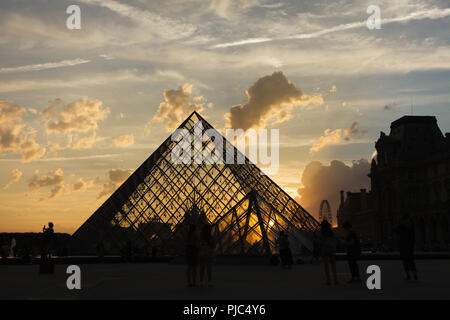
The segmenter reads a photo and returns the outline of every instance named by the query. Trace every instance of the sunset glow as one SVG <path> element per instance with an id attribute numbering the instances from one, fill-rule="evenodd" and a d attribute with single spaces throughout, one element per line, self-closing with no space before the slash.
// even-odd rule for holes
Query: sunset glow
<path id="1" fill-rule="evenodd" d="M 73 233 L 156 149 L 193 110 L 197 111 L 217 129 L 279 129 L 280 165 L 278 172 L 269 177 L 316 218 L 322 200 L 327 199 L 334 215 L 339 207 L 339 190 L 354 191 L 369 187 L 368 171 L 374 154 L 374 143 L 382 131 L 388 131 L 391 121 L 407 114 L 436 116 L 443 132 L 450 131 L 449 105 L 450 91 L 450 48 L 449 44 L 450 10 L 446 1 L 378 1 L 381 11 L 381 29 L 370 30 L 366 26 L 368 3 L 356 1 L 314 1 L 302 3 L 295 1 L 237 1 L 169 0 L 165 1 L 85 0 L 77 1 L 81 10 L 81 30 L 71 30 L 66 27 L 68 1 L 19 1 L 7 0 L 0 3 L 0 221 L 0 232 L 38 232 L 50 221 L 54 222 L 56 232 Z"/>

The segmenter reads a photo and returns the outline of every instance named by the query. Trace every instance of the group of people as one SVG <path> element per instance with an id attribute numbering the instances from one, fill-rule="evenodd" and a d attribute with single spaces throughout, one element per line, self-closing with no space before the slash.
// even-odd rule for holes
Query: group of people
<path id="1" fill-rule="evenodd" d="M 319 235 L 314 234 L 313 245 L 313 260 L 321 256 L 324 264 L 326 285 L 331 285 L 330 268 L 335 285 L 339 283 L 336 273 L 336 251 L 339 240 L 346 246 L 347 259 L 351 277 L 347 283 L 354 283 L 361 282 L 359 267 L 357 261 L 361 253 L 361 246 L 360 241 L 350 222 L 345 222 L 342 226 L 346 233 L 345 237 L 339 238 L 334 235 L 331 224 L 326 219 L 321 223 Z M 212 267 L 216 242 L 212 234 L 212 226 L 208 223 L 203 223 L 199 229 L 195 224 L 190 225 L 189 230 L 185 238 L 185 252 L 187 267 L 187 282 L 190 287 L 197 286 L 197 270 L 200 265 L 200 286 L 212 286 Z M 414 259 L 414 227 L 411 219 L 406 214 L 402 219 L 400 224 L 395 230 L 399 237 L 399 249 L 407 280 L 411 280 L 411 274 L 416 281 L 418 277 Z M 281 230 L 278 240 L 278 246 L 282 267 L 290 269 L 294 263 L 287 233 Z M 44 226 L 43 231 L 43 239 L 41 256 L 47 259 L 51 257 L 51 253 L 54 234 L 53 223 L 50 222 L 48 228 Z M 2 251 L 2 258 L 5 259 L 7 255 L 6 244 Z M 11 245 L 11 252 L 17 246 L 14 238 Z M 205 271 L 207 276 L 205 279 Z"/>
<path id="2" fill-rule="evenodd" d="M 185 238 L 185 252 L 187 267 L 187 278 L 188 286 L 193 287 L 197 286 L 197 269 L 200 265 L 200 286 L 205 286 L 212 287 L 212 267 L 216 242 L 212 234 L 212 229 L 210 224 L 206 223 L 201 226 L 200 231 L 195 224 L 190 225 L 189 230 Z M 207 274 L 207 278 L 205 280 L 205 270 Z"/>
<path id="3" fill-rule="evenodd" d="M 320 253 L 322 257 L 324 265 L 326 280 L 326 285 L 330 285 L 330 266 L 335 284 L 339 283 L 336 272 L 336 251 L 339 239 L 345 246 L 347 253 L 347 259 L 351 276 L 347 283 L 355 283 L 361 281 L 357 260 L 361 253 L 361 248 L 360 241 L 355 231 L 353 231 L 351 223 L 347 222 L 343 223 L 343 227 L 346 232 L 345 238 L 340 239 L 335 237 L 330 223 L 325 219 L 321 224 L 319 241 L 320 247 Z"/>
<path id="4" fill-rule="evenodd" d="M 326 285 L 330 285 L 330 267 L 332 272 L 333 278 L 335 284 L 339 284 L 336 273 L 336 250 L 339 240 L 344 244 L 346 248 L 348 265 L 351 277 L 347 283 L 357 283 L 361 282 L 359 267 L 357 261 L 361 254 L 361 247 L 360 240 L 356 232 L 354 231 L 350 222 L 344 222 L 342 226 L 346 233 L 345 237 L 338 239 L 334 234 L 331 226 L 329 222 L 325 220 L 321 224 L 320 233 L 320 237 L 315 237 L 313 255 L 321 255 L 324 265 L 326 281 Z M 395 231 L 399 236 L 399 245 L 400 257 L 402 261 L 406 275 L 407 280 L 411 280 L 411 272 L 415 280 L 419 280 L 414 260 L 414 227 L 411 219 L 405 214 Z"/>

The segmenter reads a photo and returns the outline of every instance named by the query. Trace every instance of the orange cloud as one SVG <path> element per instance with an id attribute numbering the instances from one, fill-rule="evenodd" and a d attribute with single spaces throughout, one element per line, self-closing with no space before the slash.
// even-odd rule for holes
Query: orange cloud
<path id="1" fill-rule="evenodd" d="M 192 90 L 192 85 L 187 83 L 177 89 L 164 89 L 164 95 L 165 101 L 160 103 L 157 114 L 152 118 L 159 121 L 166 121 L 166 127 L 170 132 L 177 127 L 182 121 L 185 117 L 194 111 L 202 112 L 204 108 L 204 103 L 194 103 L 190 102 L 190 98 Z M 196 97 L 193 99 L 197 101 Z"/>
<path id="2" fill-rule="evenodd" d="M 96 130 L 98 127 L 98 122 L 104 120 L 110 112 L 110 108 L 102 108 L 103 103 L 99 100 L 89 100 L 86 98 L 81 98 L 63 107 L 59 114 L 59 119 L 54 121 L 49 121 L 46 126 L 47 132 L 67 133 L 70 132 L 86 132 L 92 130 Z M 55 105 L 49 111 L 46 107 L 42 114 L 51 114 L 56 107 Z"/>
<path id="3" fill-rule="evenodd" d="M 21 179 L 23 173 L 18 169 L 14 169 L 12 172 L 12 176 L 13 176 L 11 180 L 1 189 L 5 190 L 8 189 L 11 185 L 17 182 Z"/>
<path id="4" fill-rule="evenodd" d="M 276 123 L 284 122 L 292 117 L 292 109 L 296 106 L 318 105 L 323 104 L 323 97 L 320 95 L 312 96 L 306 95 L 292 83 L 288 80 L 282 72 L 275 72 L 271 75 L 265 76 L 259 79 L 245 91 L 248 97 L 247 101 L 243 104 L 233 106 L 225 116 L 227 123 L 227 127 L 237 129 L 264 128 L 268 120 L 274 118 Z"/>
<path id="5" fill-rule="evenodd" d="M 113 139 L 114 144 L 119 147 L 126 147 L 130 146 L 134 144 L 134 135 L 132 134 L 128 135 L 124 135 L 114 138 Z"/>
<path id="6" fill-rule="evenodd" d="M 325 165 L 318 161 L 310 162 L 303 171 L 301 180 L 302 186 L 297 191 L 301 198 L 299 201 L 310 213 L 317 217 L 321 201 L 326 199 L 330 203 L 331 209 L 334 215 L 336 213 L 339 204 L 340 190 L 351 191 L 356 192 L 363 188 L 368 188 L 370 184 L 368 176 L 370 169 L 370 163 L 364 159 L 352 162 L 352 165 L 347 165 L 341 161 L 335 160 L 331 161 L 329 165 Z"/>
<path id="7" fill-rule="evenodd" d="M 39 192 L 43 189 L 50 188 L 50 194 L 47 199 L 52 199 L 56 198 L 61 195 L 64 191 L 64 173 L 62 169 L 58 168 L 54 170 L 47 173 L 47 174 L 40 177 L 38 174 L 33 175 L 28 182 L 28 186 L 29 190 L 33 193 Z M 41 198 L 40 201 L 45 200 L 45 198 Z"/>
<path id="8" fill-rule="evenodd" d="M 103 184 L 103 187 L 98 196 L 97 199 L 99 199 L 105 196 L 109 195 L 115 191 L 120 185 L 123 182 L 130 176 L 133 171 L 132 169 L 112 169 L 108 171 L 108 176 L 109 180 L 107 183 Z"/>
<path id="9" fill-rule="evenodd" d="M 4 102 L 0 102 L 0 153 L 11 151 L 16 152 L 21 152 L 21 162 L 26 163 L 40 158 L 44 156 L 46 152 L 46 148 L 43 147 L 36 142 L 34 136 L 36 132 L 33 128 L 27 126 L 27 130 L 23 130 L 26 126 L 22 122 L 22 118 L 27 112 L 26 108 L 20 106 L 12 103 L 2 101 Z"/>
<path id="10" fill-rule="evenodd" d="M 331 132 L 331 129 L 327 129 L 324 131 L 324 135 L 320 137 L 318 141 L 309 149 L 310 153 L 318 151 L 324 147 L 329 144 L 334 144 L 338 143 L 342 141 L 349 141 L 352 137 L 356 137 L 362 135 L 367 132 L 358 128 L 358 123 L 354 121 L 349 128 L 341 129 L 336 129 Z"/>
<path id="11" fill-rule="evenodd" d="M 23 107 L 13 103 L 5 101 L 0 101 L 0 123 L 9 122 L 21 121 L 23 116 L 27 113 L 26 108 Z"/>

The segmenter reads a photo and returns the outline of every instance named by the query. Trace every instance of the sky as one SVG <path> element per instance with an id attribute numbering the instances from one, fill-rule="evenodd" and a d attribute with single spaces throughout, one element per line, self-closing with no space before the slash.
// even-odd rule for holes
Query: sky
<path id="1" fill-rule="evenodd" d="M 389 123 L 404 115 L 435 115 L 442 132 L 450 131 L 449 103 L 450 89 L 450 5 L 448 1 L 351 1 L 187 0 L 148 1 L 140 0 L 37 0 L 31 1 L 3 0 L 0 6 L 0 232 L 40 231 L 43 225 L 53 220 L 57 232 L 74 232 L 139 165 L 146 159 L 192 110 L 198 110 L 215 128 L 279 129 L 280 168 L 270 177 L 316 217 L 321 200 L 329 199 L 333 213 L 337 210 L 339 190 L 356 191 L 371 186 L 367 175 L 376 140 L 382 131 L 389 133 Z M 80 29 L 68 29 L 66 8 L 74 4 L 80 7 Z M 381 29 L 369 29 L 365 23 L 371 15 L 366 9 L 371 5 L 380 7 Z"/>

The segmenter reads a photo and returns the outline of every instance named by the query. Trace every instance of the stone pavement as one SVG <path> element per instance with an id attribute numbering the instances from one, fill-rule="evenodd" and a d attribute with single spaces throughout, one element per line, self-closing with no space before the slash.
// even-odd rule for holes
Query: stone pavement
<path id="1" fill-rule="evenodd" d="M 338 261 L 338 276 L 341 284 L 326 287 L 322 264 L 295 265 L 292 270 L 285 270 L 278 267 L 262 265 L 219 265 L 214 268 L 214 288 L 186 287 L 185 266 L 180 264 L 160 263 L 140 263 L 84 264 L 80 265 L 82 275 L 81 290 L 68 290 L 66 286 L 66 265 L 56 265 L 54 275 L 39 275 L 37 265 L 0 265 L 0 299 L 450 299 L 450 260 L 420 260 L 416 262 L 420 277 L 419 281 L 405 281 L 400 261 L 364 261 L 360 262 L 363 284 L 354 284 L 350 285 L 345 283 L 349 276 L 346 261 Z M 381 290 L 368 290 L 365 285 L 366 267 L 372 263 L 381 266 Z"/>

